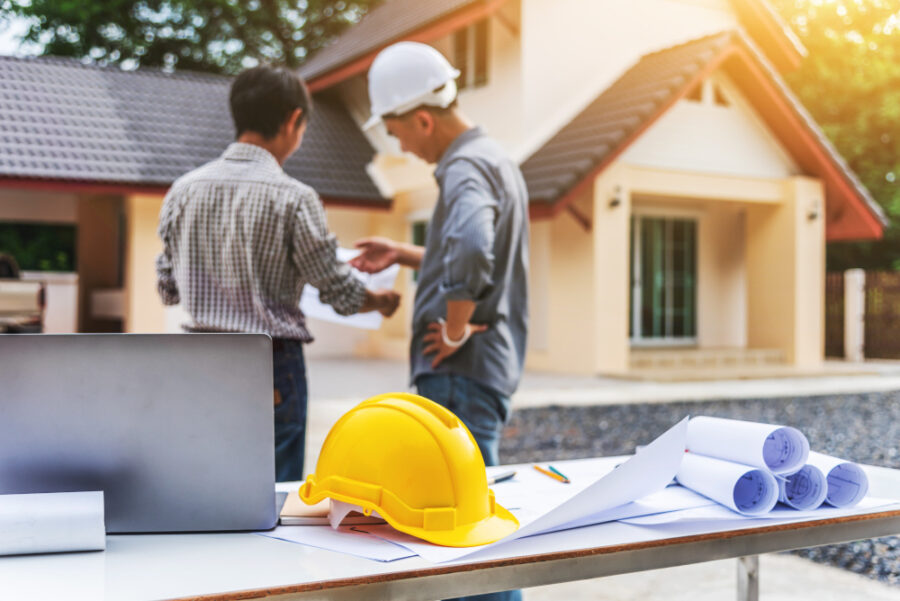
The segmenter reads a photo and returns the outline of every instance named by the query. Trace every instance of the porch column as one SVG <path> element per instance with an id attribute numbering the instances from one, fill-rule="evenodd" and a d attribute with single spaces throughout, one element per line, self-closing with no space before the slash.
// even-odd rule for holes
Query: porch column
<path id="1" fill-rule="evenodd" d="M 613 374 L 627 372 L 629 368 L 630 348 L 629 336 L 630 238 L 631 194 L 625 169 L 617 165 L 607 170 L 594 184 L 593 228 L 595 320 L 596 369 L 598 373 Z"/>
<path id="2" fill-rule="evenodd" d="M 124 331 L 131 333 L 160 333 L 165 331 L 165 308 L 157 292 L 155 264 L 156 257 L 162 249 L 162 244 L 157 235 L 158 219 L 164 197 L 160 195 L 134 195 L 126 198 L 125 254 L 124 311 Z"/>
<path id="3" fill-rule="evenodd" d="M 789 365 L 806 368 L 821 367 L 823 360 L 825 250 L 824 191 L 821 181 L 813 178 L 798 176 L 784 180 L 784 202 L 775 206 L 750 208 L 747 213 L 748 343 L 749 348 L 781 349 Z"/>
<path id="4" fill-rule="evenodd" d="M 120 332 L 120 324 L 117 320 L 95 319 L 92 314 L 92 295 L 96 289 L 114 289 L 120 286 L 119 276 L 120 262 L 120 219 L 122 208 L 121 198 L 114 196 L 83 196 L 78 199 L 77 210 L 77 240 L 76 244 L 77 270 L 79 277 L 79 305 L 78 332 Z"/>

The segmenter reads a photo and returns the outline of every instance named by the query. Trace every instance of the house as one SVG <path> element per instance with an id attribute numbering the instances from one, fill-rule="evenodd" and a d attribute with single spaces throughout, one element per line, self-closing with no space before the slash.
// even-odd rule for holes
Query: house
<path id="1" fill-rule="evenodd" d="M 300 70 L 314 94 L 317 110 L 302 149 L 285 168 L 318 189 L 326 201 L 330 224 L 345 245 L 366 234 L 421 241 L 437 192 L 429 166 L 401 152 L 384 130 L 361 131 L 368 114 L 365 74 L 379 49 L 404 38 L 433 44 L 462 71 L 460 101 L 463 110 L 492 134 L 522 166 L 531 199 L 531 328 L 527 364 L 533 369 L 582 374 L 630 374 L 715 366 L 739 371 L 763 364 L 816 371 L 823 361 L 825 241 L 879 238 L 886 221 L 883 213 L 780 78 L 802 60 L 806 50 L 764 0 L 388 0 L 309 60 Z M 0 59 L 0 77 L 11 85 L 0 90 L 0 220 L 9 219 L 7 206 L 56 208 L 78 223 L 82 304 L 90 301 L 92 289 L 122 288 L 121 327 L 126 331 L 159 331 L 171 327 L 154 293 L 155 221 L 166 186 L 181 173 L 219 154 L 231 135 L 225 103 L 227 78 L 143 71 L 130 73 L 47 59 Z M 405 313 L 371 334 L 315 326 L 320 352 L 405 357 L 414 277 L 407 273 L 398 285 L 407 295 Z M 81 328 L 98 324 L 83 307 Z"/>

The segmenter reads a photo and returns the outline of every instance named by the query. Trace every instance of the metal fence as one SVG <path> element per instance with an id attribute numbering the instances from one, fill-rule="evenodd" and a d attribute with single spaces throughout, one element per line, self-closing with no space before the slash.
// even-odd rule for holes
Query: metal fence
<path id="1" fill-rule="evenodd" d="M 825 355 L 829 357 L 844 357 L 844 272 L 839 272 L 826 273 L 825 300 Z"/>
<path id="2" fill-rule="evenodd" d="M 865 301 L 865 356 L 871 358 L 900 359 L 900 272 L 866 272 Z"/>
<path id="3" fill-rule="evenodd" d="M 865 275 L 865 307 L 864 356 L 868 358 L 900 359 L 900 272 L 867 271 Z M 844 356 L 844 272 L 826 274 L 825 313 L 825 356 L 840 357 Z"/>

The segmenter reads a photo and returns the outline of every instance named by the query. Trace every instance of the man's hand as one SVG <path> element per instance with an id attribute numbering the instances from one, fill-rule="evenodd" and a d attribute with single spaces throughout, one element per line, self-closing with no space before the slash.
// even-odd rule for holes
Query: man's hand
<path id="1" fill-rule="evenodd" d="M 445 359 L 459 350 L 471 336 L 483 332 L 488 329 L 488 325 L 466 323 L 462 333 L 452 336 L 447 332 L 447 325 L 444 320 L 428 323 L 426 335 L 422 338 L 426 344 L 423 354 L 428 355 L 435 354 L 431 365 L 434 369 Z"/>
<path id="2" fill-rule="evenodd" d="M 370 290 L 366 290 L 366 298 L 359 312 L 362 313 L 373 311 L 379 311 L 384 317 L 389 317 L 393 315 L 399 306 L 401 298 L 400 294 L 393 290 L 384 289 L 374 291 Z"/>
<path id="3" fill-rule="evenodd" d="M 395 312 L 399 306 L 401 298 L 400 294 L 393 290 L 378 291 L 381 298 L 380 305 L 377 309 L 384 317 L 391 317 Z"/>
<path id="4" fill-rule="evenodd" d="M 354 246 L 362 251 L 359 255 L 349 261 L 350 265 L 365 273 L 377 273 L 398 262 L 400 255 L 398 244 L 391 239 L 380 237 L 371 237 L 357 240 Z"/>

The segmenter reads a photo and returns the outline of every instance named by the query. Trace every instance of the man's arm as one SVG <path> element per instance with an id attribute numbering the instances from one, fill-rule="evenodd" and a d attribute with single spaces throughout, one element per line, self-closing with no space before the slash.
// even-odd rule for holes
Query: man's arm
<path id="1" fill-rule="evenodd" d="M 180 295 L 173 272 L 171 244 L 171 230 L 173 218 L 173 208 L 175 203 L 171 189 L 165 198 L 159 219 L 158 233 L 163 245 L 163 251 L 156 257 L 157 287 L 158 293 L 164 305 L 176 305 L 180 303 Z"/>
<path id="2" fill-rule="evenodd" d="M 442 234 L 442 251 L 443 273 L 441 290 L 447 300 L 446 320 L 430 323 L 425 337 L 426 347 L 423 352 L 427 355 L 435 354 L 431 365 L 435 367 L 465 344 L 472 335 L 485 331 L 489 324 L 472 324 L 471 320 L 479 301 L 489 294 L 493 285 L 495 222 L 497 211 L 497 202 L 488 183 L 465 162 L 461 161 L 447 171 L 448 204 L 451 209 Z"/>
<path id="3" fill-rule="evenodd" d="M 424 247 L 380 237 L 371 237 L 357 240 L 353 246 L 361 250 L 361 254 L 350 261 L 352 266 L 366 273 L 376 273 L 396 264 L 416 269 L 420 268 L 424 253 Z"/>
<path id="4" fill-rule="evenodd" d="M 353 275 L 349 265 L 338 260 L 336 254 L 337 244 L 336 237 L 328 231 L 324 210 L 318 197 L 313 194 L 302 193 L 294 219 L 291 259 L 300 272 L 319 292 L 321 301 L 332 306 L 338 314 L 345 315 L 376 310 L 387 316 L 391 316 L 399 305 L 399 294 L 392 290 L 368 291 L 360 280 Z"/>

